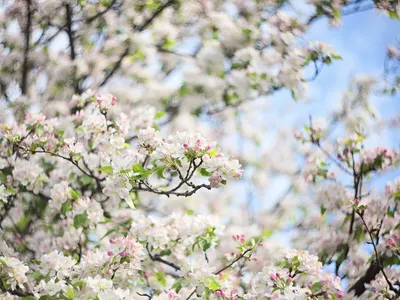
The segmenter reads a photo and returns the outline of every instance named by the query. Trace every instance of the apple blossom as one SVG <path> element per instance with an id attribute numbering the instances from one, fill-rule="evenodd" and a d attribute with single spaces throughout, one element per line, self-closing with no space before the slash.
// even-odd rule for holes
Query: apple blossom
<path id="1" fill-rule="evenodd" d="M 331 44 L 310 40 L 316 21 L 326 18 L 331 26 L 339 26 L 346 15 L 372 7 L 394 19 L 399 19 L 399 5 L 393 1 L 309 1 L 277 0 L 187 1 L 171 0 L 137 1 L 130 0 L 68 1 L 2 1 L 0 12 L 0 103 L 0 299 L 157 299 L 161 300 L 194 299 L 395 299 L 400 297 L 399 275 L 399 181 L 397 177 L 400 153 L 389 137 L 396 136 L 398 116 L 386 100 L 397 95 L 400 87 L 398 45 L 386 48 L 383 77 L 356 76 L 327 117 L 323 116 L 336 96 L 329 90 L 330 96 L 317 112 L 322 116 L 304 116 L 307 102 L 287 103 L 285 93 L 295 100 L 306 99 L 308 87 L 312 98 L 316 98 L 314 82 L 332 64 L 340 68 L 351 63 L 345 47 L 343 57 Z"/>

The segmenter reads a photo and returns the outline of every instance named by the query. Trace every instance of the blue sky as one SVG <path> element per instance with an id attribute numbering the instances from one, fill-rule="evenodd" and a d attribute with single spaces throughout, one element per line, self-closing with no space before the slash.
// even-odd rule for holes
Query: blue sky
<path id="1" fill-rule="evenodd" d="M 382 75 L 386 46 L 400 41 L 400 22 L 391 19 L 385 15 L 372 10 L 358 13 L 344 17 L 342 26 L 338 28 L 331 28 L 328 23 L 327 19 L 321 19 L 315 22 L 305 36 L 308 41 L 318 40 L 331 45 L 343 56 L 343 61 L 335 61 L 328 67 L 324 66 L 324 69 L 315 81 L 309 83 L 309 95 L 307 103 L 295 109 L 301 109 L 301 116 L 308 116 L 311 112 L 313 115 L 320 114 L 325 114 L 331 110 L 340 98 L 341 93 L 346 90 L 351 79 L 358 74 L 367 74 L 377 76 Z M 399 112 L 400 108 L 400 102 L 393 99 L 390 101 L 381 101 L 378 105 L 383 109 L 385 113 L 392 115 L 395 111 Z M 292 100 L 289 94 L 276 94 L 281 102 L 283 97 L 286 103 L 290 104 Z M 309 111 L 306 114 L 304 110 Z M 383 107 L 389 105 L 389 107 Z"/>
<path id="2" fill-rule="evenodd" d="M 337 28 L 330 27 L 326 18 L 320 19 L 313 24 L 305 37 L 307 41 L 318 40 L 331 45 L 341 54 L 343 60 L 335 61 L 329 66 L 325 66 L 317 79 L 309 83 L 308 98 L 304 101 L 294 102 L 289 92 L 285 91 L 277 93 L 270 97 L 269 101 L 274 109 L 267 114 L 277 122 L 276 127 L 282 126 L 282 122 L 289 124 L 297 124 L 299 128 L 308 123 L 308 115 L 327 117 L 341 100 L 341 94 L 347 90 L 350 81 L 355 75 L 366 74 L 381 77 L 383 73 L 386 48 L 387 44 L 395 44 L 400 42 L 400 22 L 390 19 L 387 15 L 371 10 L 345 16 L 341 26 Z M 395 97 L 373 96 L 372 98 L 374 105 L 380 110 L 380 118 L 390 118 L 400 113 L 400 101 L 399 96 Z M 262 198 L 262 207 L 269 207 L 274 204 L 272 199 L 276 199 L 286 191 L 288 184 L 287 179 L 280 177 L 271 179 L 273 188 L 269 186 Z M 398 131 L 383 136 L 377 135 L 369 141 L 371 145 L 383 144 L 390 147 L 399 147 Z M 374 182 L 381 190 L 386 182 L 400 175 L 398 170 L 379 177 Z M 290 107 L 290 114 L 286 115 Z M 287 115 L 286 119 L 281 117 Z"/>

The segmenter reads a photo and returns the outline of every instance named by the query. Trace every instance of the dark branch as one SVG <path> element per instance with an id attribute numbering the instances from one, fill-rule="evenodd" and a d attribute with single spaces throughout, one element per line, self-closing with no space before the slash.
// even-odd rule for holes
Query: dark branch
<path id="1" fill-rule="evenodd" d="M 113 0 L 105 9 L 91 17 L 86 20 L 86 23 L 89 24 L 91 23 L 102 16 L 110 10 L 117 1 L 115 0 Z"/>
<path id="2" fill-rule="evenodd" d="M 66 31 L 68 36 L 70 52 L 70 58 L 72 62 L 75 61 L 76 57 L 75 42 L 74 34 L 72 26 L 73 26 L 72 7 L 68 4 L 66 4 L 66 18 L 67 18 L 66 22 L 67 26 L 66 27 Z M 75 94 L 80 94 L 79 83 L 76 77 L 76 66 L 73 66 L 73 72 L 72 77 L 74 89 Z"/>
<path id="3" fill-rule="evenodd" d="M 26 22 L 24 30 L 25 39 L 24 42 L 23 60 L 22 71 L 21 92 L 24 95 L 26 95 L 28 90 L 28 82 L 29 66 L 29 62 L 30 40 L 31 35 L 32 19 L 32 0 L 26 0 Z"/>
<path id="4" fill-rule="evenodd" d="M 374 280 L 376 276 L 379 272 L 380 268 L 377 262 L 373 261 L 367 270 L 364 276 L 363 276 L 354 283 L 354 285 L 350 287 L 349 292 L 354 291 L 356 296 L 359 296 L 363 294 L 366 290 L 365 284 L 369 284 L 372 280 Z"/>
<path id="5" fill-rule="evenodd" d="M 177 271 L 181 270 L 181 268 L 175 264 L 171 262 L 165 260 L 160 257 L 160 255 L 152 255 L 150 251 L 149 246 L 150 245 L 146 244 L 146 249 L 151 260 L 154 261 L 160 262 L 169 266 L 173 268 Z"/>
<path id="6" fill-rule="evenodd" d="M 146 20 L 143 24 L 139 26 L 133 28 L 137 31 L 140 32 L 144 30 L 152 23 L 155 18 L 163 12 L 163 10 L 170 6 L 174 3 L 174 0 L 169 0 L 163 5 L 158 8 L 150 18 Z M 130 50 L 130 44 L 128 44 L 126 48 L 118 60 L 107 74 L 100 84 L 100 87 L 104 86 L 120 67 L 124 58 L 127 56 Z"/>
<path id="7" fill-rule="evenodd" d="M 139 32 L 142 31 L 148 27 L 156 17 L 164 11 L 167 7 L 171 6 L 174 2 L 174 0 L 169 0 L 164 4 L 159 7 L 150 18 L 146 20 L 143 24 L 136 28 Z"/>

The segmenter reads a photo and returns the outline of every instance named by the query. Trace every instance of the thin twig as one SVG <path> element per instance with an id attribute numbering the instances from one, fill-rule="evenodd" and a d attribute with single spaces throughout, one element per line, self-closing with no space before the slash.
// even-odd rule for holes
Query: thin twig
<path id="1" fill-rule="evenodd" d="M 397 289 L 396 290 L 386 274 L 377 249 L 373 236 L 362 214 L 358 211 L 356 211 L 357 214 L 360 218 L 361 219 L 366 230 L 367 231 L 371 241 L 371 243 L 373 247 L 376 259 L 376 260 L 378 263 L 380 270 L 386 281 L 389 286 L 390 290 L 392 290 L 397 295 L 399 295 L 399 291 Z"/>

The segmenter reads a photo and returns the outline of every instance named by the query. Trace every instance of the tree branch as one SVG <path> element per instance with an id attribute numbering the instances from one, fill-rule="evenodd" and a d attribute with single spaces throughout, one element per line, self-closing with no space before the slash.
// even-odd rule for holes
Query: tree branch
<path id="1" fill-rule="evenodd" d="M 66 31 L 68 36 L 70 52 L 70 58 L 72 62 L 74 62 L 76 58 L 75 42 L 74 37 L 74 33 L 72 28 L 73 24 L 72 15 L 72 9 L 69 3 L 65 5 L 66 11 L 66 18 L 67 18 L 66 22 L 67 26 L 66 27 Z M 73 71 L 72 78 L 74 89 L 75 94 L 80 94 L 81 92 L 79 87 L 79 83 L 76 77 L 76 67 L 77 66 L 73 65 Z"/>
<path id="2" fill-rule="evenodd" d="M 177 265 L 171 262 L 165 260 L 161 258 L 158 254 L 156 255 L 152 255 L 149 248 L 149 244 L 147 242 L 146 247 L 146 249 L 148 253 L 151 260 L 154 261 L 160 262 L 173 268 L 177 271 L 181 270 L 181 268 Z"/>
<path id="3" fill-rule="evenodd" d="M 28 91 L 28 85 L 29 65 L 29 61 L 30 39 L 31 35 L 32 19 L 32 0 L 26 0 L 26 22 L 24 30 L 25 39 L 24 41 L 23 62 L 22 69 L 21 90 L 22 95 L 26 95 Z"/>
<path id="4" fill-rule="evenodd" d="M 127 56 L 130 50 L 130 44 L 128 44 L 128 45 L 118 60 L 111 69 L 105 77 L 101 82 L 99 86 L 101 87 L 105 85 L 109 80 L 116 72 L 120 67 L 124 58 Z M 174 3 L 174 0 L 169 0 L 163 5 L 158 8 L 150 18 L 146 20 L 143 24 L 137 27 L 134 27 L 135 31 L 141 32 L 142 31 L 146 29 L 159 14 L 161 14 L 163 10 L 170 6 Z"/>
<path id="5" fill-rule="evenodd" d="M 91 23 L 102 16 L 110 10 L 117 1 L 115 0 L 113 0 L 105 9 L 91 17 L 86 20 L 86 23 L 89 24 Z"/>
<path id="6" fill-rule="evenodd" d="M 395 289 L 393 285 L 389 279 L 385 271 L 384 272 L 384 267 L 381 260 L 373 237 L 371 231 L 365 221 L 362 214 L 358 211 L 356 211 L 357 215 L 359 216 L 362 221 L 365 228 L 370 238 L 374 251 L 377 263 L 378 263 L 379 271 L 381 272 L 385 279 L 390 289 L 391 290 L 397 295 L 399 295 L 399 291 L 396 289 Z"/>

